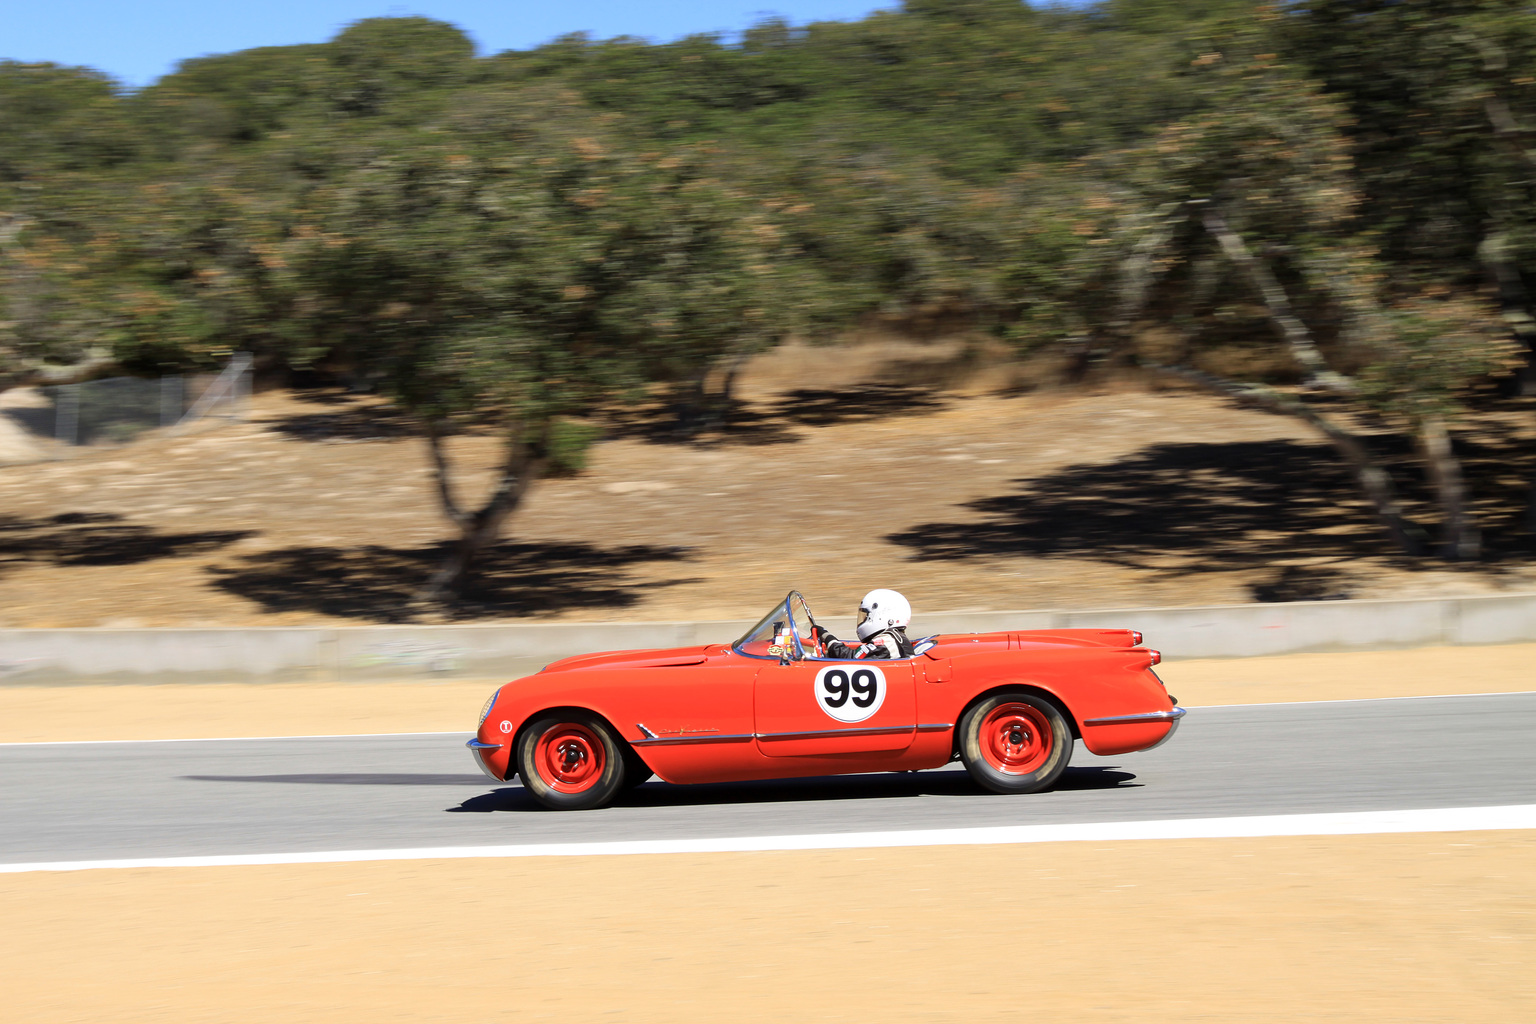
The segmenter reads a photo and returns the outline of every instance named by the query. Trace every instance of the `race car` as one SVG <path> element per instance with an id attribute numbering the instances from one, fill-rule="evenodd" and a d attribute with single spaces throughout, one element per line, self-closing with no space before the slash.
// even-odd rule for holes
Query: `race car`
<path id="1" fill-rule="evenodd" d="M 609 652 L 566 658 L 495 690 L 481 712 L 478 734 L 468 744 L 481 771 L 500 783 L 518 776 L 535 801 L 555 810 L 600 808 L 654 775 L 669 783 L 687 784 L 930 769 L 958 759 L 980 787 L 1003 794 L 1031 793 L 1051 786 L 1066 769 L 1076 738 L 1095 755 L 1116 755 L 1153 748 L 1173 735 L 1184 713 L 1153 671 L 1161 654 L 1142 646 L 1142 634 L 1128 629 L 1083 629 L 938 635 L 915 640 L 913 657 L 879 661 L 829 657 L 805 598 L 793 591 L 736 642 L 674 649 Z"/>

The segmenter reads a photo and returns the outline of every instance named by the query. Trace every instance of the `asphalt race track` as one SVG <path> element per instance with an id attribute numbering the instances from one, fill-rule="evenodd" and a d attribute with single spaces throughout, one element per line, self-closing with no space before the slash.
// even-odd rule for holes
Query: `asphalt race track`
<path id="1" fill-rule="evenodd" d="M 1068 773 L 1054 791 L 1015 798 L 982 793 L 956 765 L 931 772 L 682 787 L 652 781 L 601 812 L 557 813 L 541 810 L 517 785 L 496 785 L 475 770 L 463 742 L 469 734 L 149 742 L 0 745 L 0 863 L 398 848 L 676 839 L 1536 804 L 1536 693 L 1192 709 L 1174 740 L 1155 751 L 1097 759 L 1078 746 Z"/>

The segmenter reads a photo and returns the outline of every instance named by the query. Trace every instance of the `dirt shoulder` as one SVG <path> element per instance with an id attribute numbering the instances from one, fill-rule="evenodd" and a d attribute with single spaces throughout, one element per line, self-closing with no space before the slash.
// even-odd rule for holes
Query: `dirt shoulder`
<path id="1" fill-rule="evenodd" d="M 1536 872 L 1536 833 L 1486 833 L 1063 844 L 988 847 L 142 870 L 0 876 L 0 958 L 8 1017 L 30 1021 L 283 1022 L 534 1020 L 657 1022 L 778 1021 L 1012 1022 L 1040 1018 L 1098 1022 L 1525 1022 L 1536 1018 Z"/>
<path id="2" fill-rule="evenodd" d="M 503 679 L 467 682 L 348 684 L 229 684 L 136 686 L 0 687 L 0 742 L 352 734 L 472 730 L 481 703 Z M 1171 693 L 1187 706 L 1395 697 L 1461 693 L 1514 692 L 1536 689 L 1531 666 L 1536 663 L 1536 644 L 1481 647 L 1453 647 L 1341 654 L 1304 654 L 1257 658 L 1172 661 L 1157 669 Z"/>
<path id="3" fill-rule="evenodd" d="M 454 621 L 549 619 L 656 621 L 751 618 L 790 588 L 801 589 L 824 617 L 841 620 L 874 585 L 898 588 L 923 610 L 1146 607 L 1350 597 L 1403 597 L 1536 591 L 1536 553 L 1513 526 L 1523 513 L 1533 421 L 1519 402 L 1459 431 L 1479 520 L 1498 558 L 1471 566 L 1401 559 L 1392 552 L 1335 454 L 1300 421 L 1240 408 L 1213 396 L 1131 382 L 1094 390 L 999 393 L 995 382 L 954 383 L 914 345 L 778 350 L 743 376 L 741 414 L 724 429 L 680 439 L 662 416 L 620 415 L 580 476 L 539 481 L 486 561 L 481 592 L 447 614 Z M 259 394 L 250 423 L 81 453 L 67 461 L 0 469 L 0 627 L 351 624 L 398 619 L 435 564 L 452 530 L 438 509 L 427 452 L 413 425 L 380 400 L 326 390 Z M 500 454 L 492 437 L 452 438 L 462 496 L 485 494 Z M 1398 474 L 1410 515 L 1426 510 L 1417 472 Z M 1397 439 L 1372 441 L 1391 452 Z"/>
<path id="4" fill-rule="evenodd" d="M 1238 659 L 1191 659 L 1170 661 L 1156 669 L 1171 693 L 1185 706 L 1273 703 L 1528 691 L 1536 689 L 1536 644 L 1446 647 L 1342 653 L 1309 653 Z"/>

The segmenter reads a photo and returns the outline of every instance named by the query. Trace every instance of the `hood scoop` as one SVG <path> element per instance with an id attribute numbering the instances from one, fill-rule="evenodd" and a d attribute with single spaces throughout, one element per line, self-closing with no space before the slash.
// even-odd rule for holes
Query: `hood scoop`
<path id="1" fill-rule="evenodd" d="M 637 660 L 628 663 L 636 667 L 648 667 L 655 668 L 684 666 L 701 664 L 707 660 L 705 655 L 701 654 L 694 655 L 681 655 Z"/>
<path id="2" fill-rule="evenodd" d="M 652 650 L 605 652 L 571 657 L 548 664 L 543 671 L 560 671 L 602 668 L 626 669 L 635 668 L 657 668 L 680 667 L 701 664 L 708 659 L 703 647 L 670 650 Z"/>

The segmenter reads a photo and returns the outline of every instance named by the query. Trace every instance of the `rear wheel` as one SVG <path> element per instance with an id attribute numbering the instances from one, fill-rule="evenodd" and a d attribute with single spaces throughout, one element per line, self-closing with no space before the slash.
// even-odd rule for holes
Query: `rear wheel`
<path id="1" fill-rule="evenodd" d="M 982 786 L 999 793 L 1032 793 L 1053 784 L 1066 769 L 1072 750 L 1072 731 L 1060 710 L 1052 702 L 1028 692 L 1008 692 L 985 698 L 966 711 L 958 728 L 961 759 L 970 775 Z"/>
<path id="2" fill-rule="evenodd" d="M 554 810 L 581 810 L 601 807 L 612 801 L 622 788 L 625 775 L 625 759 L 620 746 L 607 725 L 600 718 L 587 712 L 569 711 L 540 716 L 525 728 L 518 742 L 516 761 L 525 788 L 541 805 Z"/>

